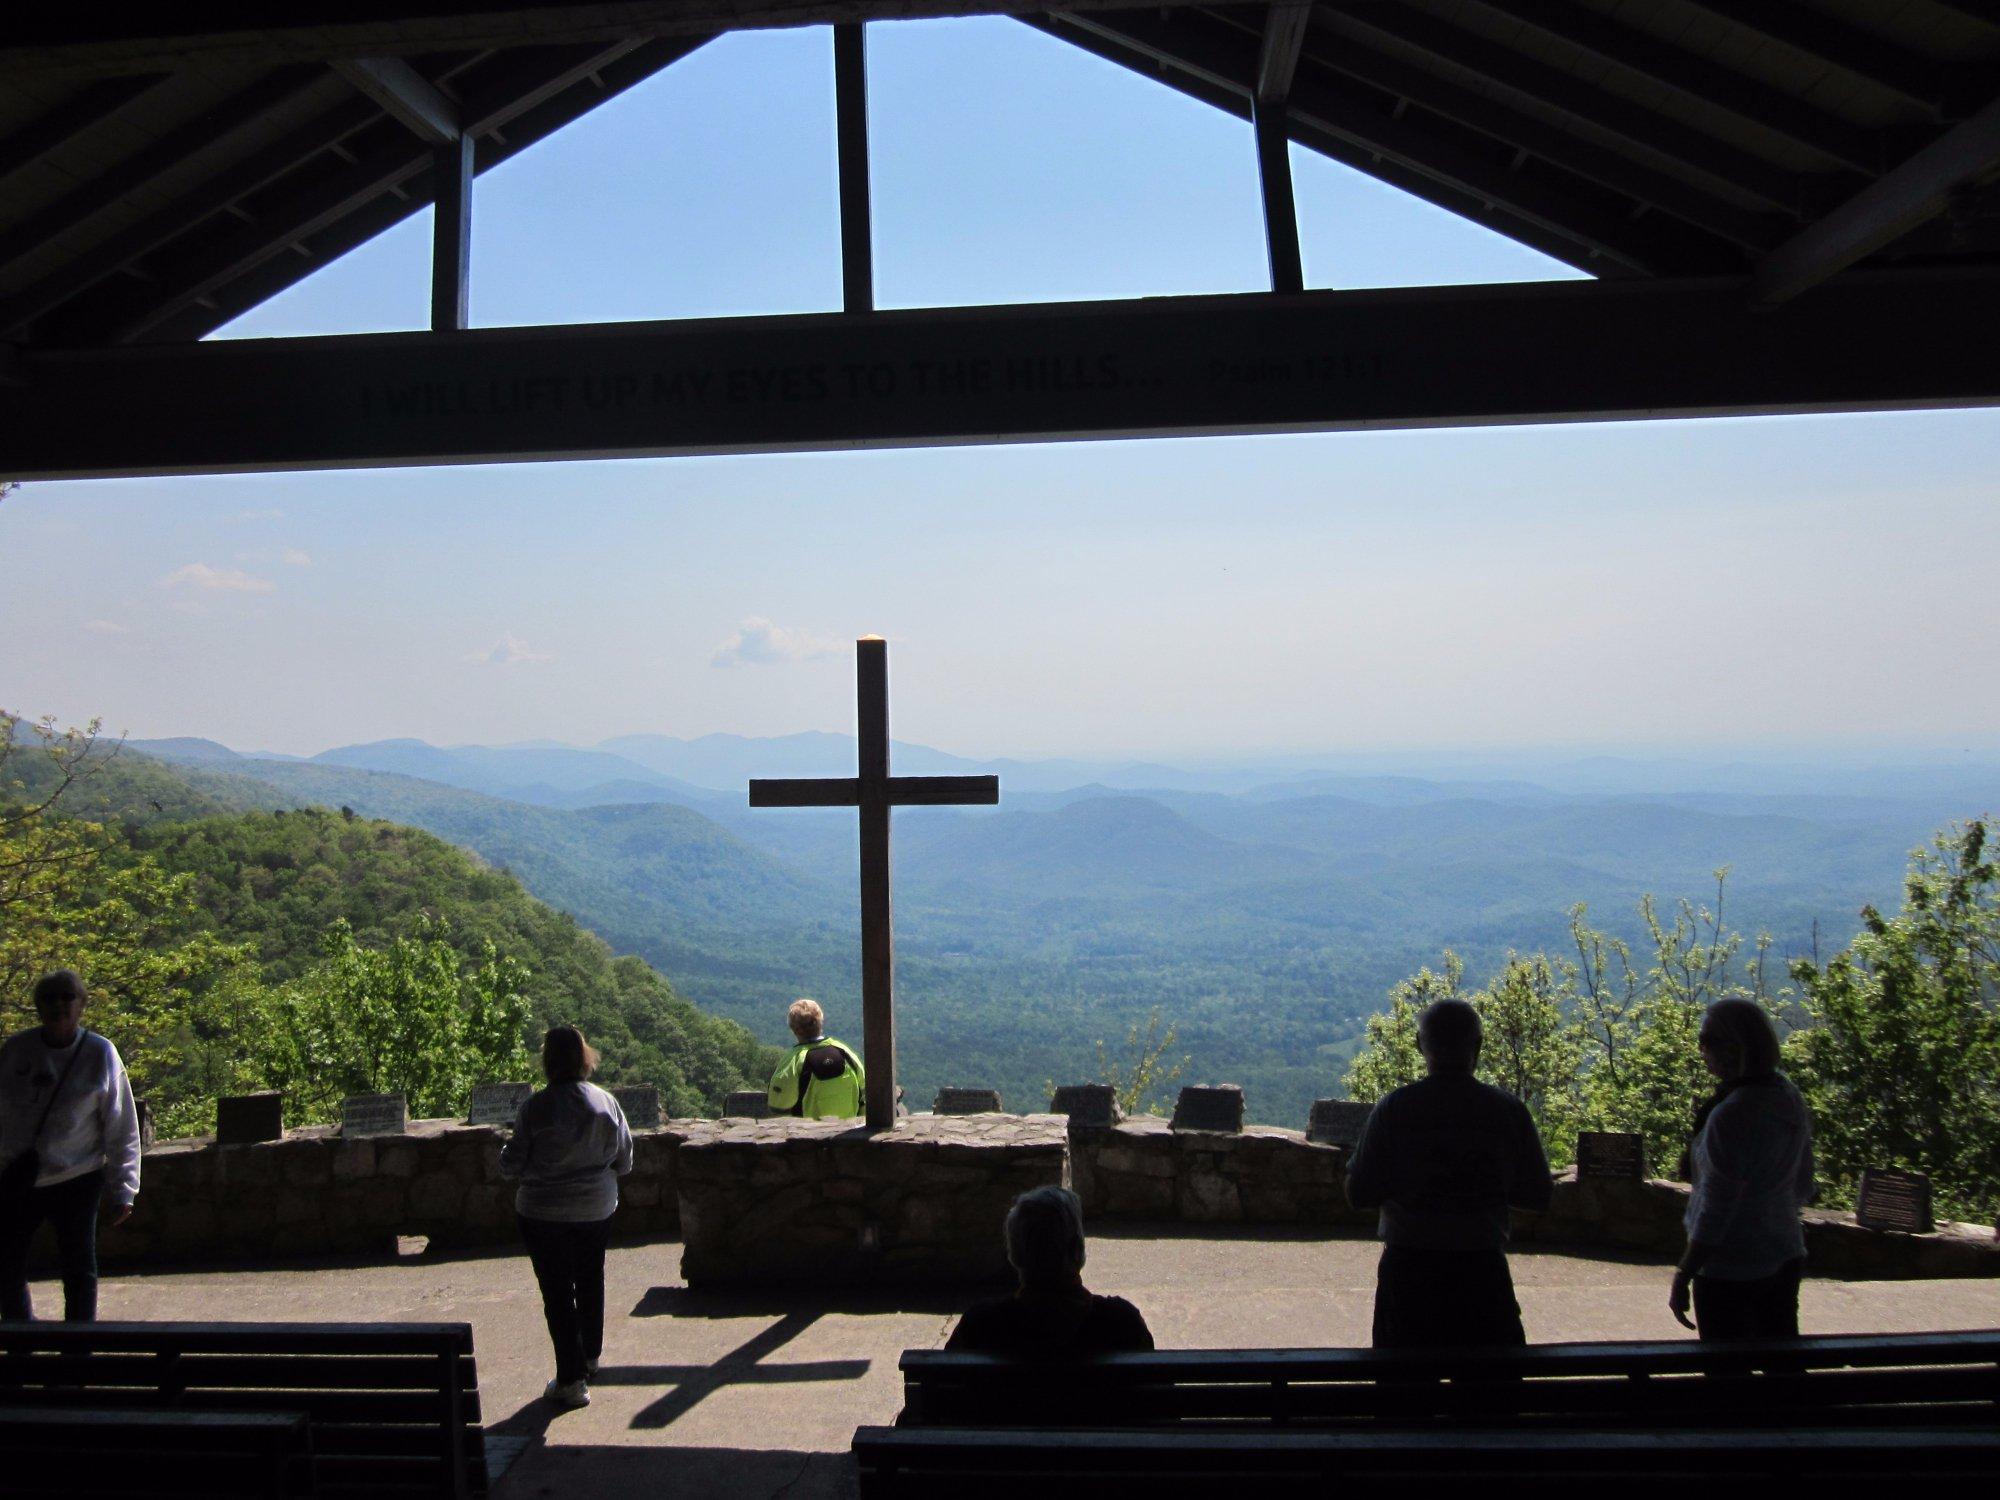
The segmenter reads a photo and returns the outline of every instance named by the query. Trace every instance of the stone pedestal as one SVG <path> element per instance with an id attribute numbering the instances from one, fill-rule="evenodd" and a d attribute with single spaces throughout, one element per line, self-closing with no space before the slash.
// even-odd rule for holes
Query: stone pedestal
<path id="1" fill-rule="evenodd" d="M 1014 1197 L 1035 1186 L 1068 1184 L 1067 1120 L 1055 1115 L 914 1117 L 878 1133 L 850 1121 L 778 1118 L 692 1134 L 678 1146 L 676 1174 L 684 1249 L 681 1272 L 692 1286 L 810 1282 L 826 1286 L 996 1281 L 1007 1272 L 1001 1225 Z"/>

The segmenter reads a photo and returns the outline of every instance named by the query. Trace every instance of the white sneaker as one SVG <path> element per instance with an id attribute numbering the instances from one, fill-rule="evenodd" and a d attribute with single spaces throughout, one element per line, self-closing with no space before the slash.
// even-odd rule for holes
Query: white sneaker
<path id="1" fill-rule="evenodd" d="M 552 1378 L 545 1387 L 544 1398 L 564 1410 L 574 1410 L 588 1405 L 591 1401 L 587 1380 L 581 1379 L 566 1383 Z"/>

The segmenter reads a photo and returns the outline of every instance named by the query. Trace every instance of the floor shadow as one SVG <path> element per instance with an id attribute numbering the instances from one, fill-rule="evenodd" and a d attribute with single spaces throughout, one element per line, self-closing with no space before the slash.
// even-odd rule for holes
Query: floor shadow
<path id="1" fill-rule="evenodd" d="M 1180 1221 L 1089 1221 L 1088 1237 L 1093 1240 L 1197 1240 L 1267 1242 L 1322 1242 L 1368 1240 L 1375 1238 L 1375 1227 L 1319 1224 L 1294 1225 L 1195 1223 Z"/>
<path id="2" fill-rule="evenodd" d="M 631 1309 L 631 1317 L 716 1318 L 840 1314 L 869 1315 L 896 1313 L 954 1314 L 995 1290 L 983 1284 L 958 1288 L 923 1287 L 858 1289 L 790 1287 L 710 1289 L 662 1285 L 649 1288 Z"/>
<path id="3" fill-rule="evenodd" d="M 597 1380 L 607 1384 L 671 1383 L 675 1388 L 637 1413 L 630 1424 L 635 1430 L 666 1427 L 716 1391 L 735 1385 L 758 1385 L 862 1378 L 871 1366 L 870 1360 L 842 1360 L 766 1366 L 759 1362 L 805 1332 L 822 1315 L 817 1311 L 797 1311 L 785 1315 L 709 1366 L 630 1366 L 601 1368 Z"/>

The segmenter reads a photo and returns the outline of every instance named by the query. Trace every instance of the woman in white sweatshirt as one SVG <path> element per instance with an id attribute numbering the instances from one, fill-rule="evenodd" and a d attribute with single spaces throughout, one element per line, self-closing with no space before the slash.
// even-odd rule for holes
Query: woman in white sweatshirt
<path id="1" fill-rule="evenodd" d="M 114 1226 L 130 1216 L 140 1180 L 140 1135 L 130 1082 L 114 1044 L 80 1025 L 87 990 L 74 970 L 56 970 L 36 982 L 32 997 L 41 1024 L 0 1044 L 0 1169 L 32 1148 L 40 1159 L 33 1185 L 18 1201 L 0 1205 L 0 1320 L 27 1320 L 33 1315 L 25 1276 L 29 1243 L 44 1219 L 52 1223 L 56 1237 L 67 1321 L 94 1321 L 97 1301 L 96 1228 L 101 1202 L 109 1197 Z"/>
<path id="2" fill-rule="evenodd" d="M 543 1297 L 545 1316 L 556 1359 L 556 1373 L 543 1395 L 560 1408 L 569 1409 L 589 1404 L 588 1379 L 595 1375 L 603 1341 L 604 1267 L 612 1217 L 619 1203 L 618 1178 L 632 1171 L 635 1147 L 620 1105 L 609 1093 L 588 1082 L 599 1058 L 575 1026 L 556 1026 L 544 1034 L 542 1062 L 548 1086 L 521 1104 L 512 1135 L 499 1156 L 500 1176 L 520 1182 L 516 1197 L 517 1222 Z"/>

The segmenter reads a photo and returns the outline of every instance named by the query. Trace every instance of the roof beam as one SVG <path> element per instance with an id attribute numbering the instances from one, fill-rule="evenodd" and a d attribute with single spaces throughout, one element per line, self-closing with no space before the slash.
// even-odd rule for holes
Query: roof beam
<path id="1" fill-rule="evenodd" d="M 554 132 L 705 44 L 707 38 L 679 36 L 635 44 L 611 58 L 603 48 L 524 49 L 543 67 L 554 69 L 541 83 L 525 88 L 517 75 L 523 55 L 510 53 L 507 63 L 515 104 L 507 111 L 503 131 L 491 131 L 476 142 L 474 170 L 481 174 L 525 151 Z M 147 328 L 148 339 L 196 340 L 386 230 L 424 210 L 429 180 L 419 176 L 402 185 L 402 195 L 383 191 L 309 238 L 293 240 L 286 248 L 295 253 L 265 255 L 232 278 Z M 472 70 L 467 94 L 487 108 L 498 97 L 494 77 Z"/>
<path id="2" fill-rule="evenodd" d="M 1 393 L 0 472 L 26 479 L 944 444 L 2000 405 L 2000 273 L 1966 274 L 1864 274 L 1842 279 L 1812 299 L 1761 317 L 1745 310 L 1740 280 L 1575 282 L 959 308 L 295 339 L 228 340 L 119 349 L 22 351 L 19 386 Z"/>
<path id="3" fill-rule="evenodd" d="M 284 61 L 321 63 L 335 58 L 494 50 L 530 44 L 607 43 L 658 36 L 711 36 L 727 30 L 897 19 L 1042 12 L 1049 0 L 525 0 L 291 0 L 281 8 L 235 0 L 176 0 L 175 4 L 138 7 L 15 5 L 0 18 L 0 77 L 53 77 L 169 70 L 208 60 L 270 66 Z M 1190 4 L 1194 0 L 1065 0 L 1066 11 Z"/>
<path id="4" fill-rule="evenodd" d="M 1478 7 L 1544 34 L 1598 60 L 1647 79 L 1691 101 L 1726 112 L 1746 124 L 1813 153 L 1834 166 L 1872 175 L 1883 168 L 1881 144 L 1876 136 L 1731 69 L 1567 0 L 1474 0 Z"/>
<path id="5" fill-rule="evenodd" d="M 131 156 L 29 215 L 0 235 L 0 267 L 4 267 L 42 247 L 51 240 L 124 203 L 133 192 L 200 153 L 224 147 L 232 137 L 277 110 L 293 104 L 318 84 L 322 76 L 314 69 L 289 68 L 262 79 L 216 103 L 195 120 L 171 130 Z"/>
<path id="6" fill-rule="evenodd" d="M 1252 116 L 1272 290 L 1283 294 L 1303 290 L 1303 264 L 1290 163 L 1287 105 L 1311 11 L 1311 0 L 1287 0 L 1266 10 L 1253 89 Z"/>
<path id="7" fill-rule="evenodd" d="M 1728 195 L 1746 197 L 1779 212 L 1802 218 L 1798 176 L 1529 56 L 1405 6 L 1373 0 L 1344 0 L 1330 12 L 1342 29 L 1359 28 L 1426 53 L 1590 127 L 1605 132 Z"/>
<path id="8" fill-rule="evenodd" d="M 1542 161 L 1737 246 L 1762 251 L 1781 239 L 1785 220 L 1760 215 L 1714 197 L 1686 181 L 1518 111 L 1409 62 L 1343 37 L 1327 48 L 1308 47 L 1307 65 L 1345 73 L 1388 91 L 1418 107 L 1503 142 Z"/>
<path id="9" fill-rule="evenodd" d="M 1681 0 L 1721 21 L 1808 55 L 1863 82 L 1902 98 L 1939 120 L 1953 117 L 1955 102 L 1963 86 L 1963 71 L 1952 65 L 1912 53 L 1881 36 L 1853 28 L 1816 7 L 1793 0 L 1757 0 L 1753 5 L 1735 0 Z"/>
<path id="10" fill-rule="evenodd" d="M 1312 0 L 1282 0 L 1269 6 L 1265 15 L 1254 95 L 1260 102 L 1282 104 L 1289 95 L 1312 12 Z"/>
<path id="11" fill-rule="evenodd" d="M 87 84 L 67 100 L 28 122 L 0 143 L 0 179 L 31 166 L 91 128 L 112 117 L 165 80 L 165 74 L 109 78 Z"/>
<path id="12" fill-rule="evenodd" d="M 1677 268 L 1648 227 L 1598 212 L 1537 180 L 1425 133 L 1415 124 L 1371 108 L 1366 96 L 1337 86 L 1318 71 L 1302 71 L 1294 81 L 1288 116 L 1291 135 L 1306 145 L 1582 268 L 1602 273 L 1620 268 L 1654 275 Z M 1164 82 L 1247 118 L 1258 44 L 1247 34 L 1218 21 L 1182 15 L 1171 18 L 1122 14 L 1065 17 L 1058 34 L 1123 64 L 1154 75 L 1152 64 L 1165 66 Z"/>
<path id="13" fill-rule="evenodd" d="M 399 57 L 367 57 L 334 61 L 335 70 L 428 145 L 444 146 L 454 144 L 463 132 L 458 105 Z"/>
<path id="14" fill-rule="evenodd" d="M 0 336 L 15 333 L 284 176 L 381 117 L 372 98 L 345 102 L 235 165 L 174 204 L 79 257 L 74 262 L 0 304 Z M 480 136 L 535 106 L 556 83 L 568 88 L 592 71 L 592 61 L 571 49 L 534 49 L 491 70 L 468 71 L 462 115 L 468 135 Z M 212 293 L 230 277 L 331 221 L 317 206 L 327 200 L 315 195 L 311 205 L 242 227 L 237 237 L 249 243 L 224 255 L 221 270 L 213 262 L 166 284 L 179 289 L 160 293 L 144 318 L 121 324 L 125 336 L 135 336 L 186 303 Z M 338 174 L 347 187 L 336 199 L 345 209 L 423 172 L 431 163 L 422 144 L 411 138 L 402 149 L 376 156 Z M 628 38 L 591 53 L 598 67 L 623 58 L 643 44 Z M 656 44 L 673 59 L 701 44 L 699 39 L 681 38 Z M 558 71 L 553 79 L 542 72 L 553 65 Z"/>
<path id="15" fill-rule="evenodd" d="M 2000 171 L 2000 100 L 1996 100 L 1972 118 L 1956 126 L 1815 223 L 1771 251 L 1756 267 L 1752 298 L 1763 307 L 1780 304 L 1887 245 L 1943 210 L 1954 194 Z"/>

